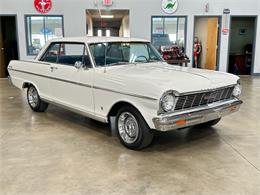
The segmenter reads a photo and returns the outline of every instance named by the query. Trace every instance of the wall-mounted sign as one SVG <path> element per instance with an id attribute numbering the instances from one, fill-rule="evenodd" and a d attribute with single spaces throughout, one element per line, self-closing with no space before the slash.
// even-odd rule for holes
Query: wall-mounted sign
<path id="1" fill-rule="evenodd" d="M 113 2 L 113 0 L 103 0 L 103 5 L 106 6 L 112 6 Z"/>
<path id="2" fill-rule="evenodd" d="M 164 12 L 168 14 L 172 14 L 176 12 L 178 8 L 178 0 L 162 0 L 162 5 L 161 5 Z"/>
<path id="3" fill-rule="evenodd" d="M 205 6 L 205 13 L 208 13 L 210 8 L 210 4 L 208 2 Z"/>
<path id="4" fill-rule="evenodd" d="M 48 28 L 43 28 L 40 30 L 41 34 L 47 35 L 51 35 L 52 33 L 52 31 Z"/>
<path id="5" fill-rule="evenodd" d="M 41 13 L 46 13 L 50 11 L 52 7 L 52 0 L 34 0 L 34 6 L 37 11 Z"/>
<path id="6" fill-rule="evenodd" d="M 229 29 L 227 28 L 223 28 L 222 31 L 223 34 L 226 35 L 229 33 Z"/>

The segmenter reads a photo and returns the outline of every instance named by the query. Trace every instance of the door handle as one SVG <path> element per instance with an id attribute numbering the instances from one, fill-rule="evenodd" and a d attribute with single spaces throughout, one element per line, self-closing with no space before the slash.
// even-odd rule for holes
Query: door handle
<path id="1" fill-rule="evenodd" d="M 50 67 L 51 71 L 52 73 L 53 71 L 59 69 L 56 67 L 52 66 Z"/>

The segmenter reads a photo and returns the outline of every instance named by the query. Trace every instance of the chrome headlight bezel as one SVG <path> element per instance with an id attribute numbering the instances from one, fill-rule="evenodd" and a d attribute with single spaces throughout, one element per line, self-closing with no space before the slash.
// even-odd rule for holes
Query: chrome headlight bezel
<path id="1" fill-rule="evenodd" d="M 238 82 L 234 87 L 232 94 L 234 97 L 239 98 L 241 95 L 242 90 L 239 80 Z"/>
<path id="2" fill-rule="evenodd" d="M 175 91 L 166 91 L 162 96 L 160 99 L 159 108 L 160 106 L 159 111 L 159 113 L 168 113 L 174 111 L 175 106 L 177 101 L 177 97 L 176 97 L 177 95 Z"/>

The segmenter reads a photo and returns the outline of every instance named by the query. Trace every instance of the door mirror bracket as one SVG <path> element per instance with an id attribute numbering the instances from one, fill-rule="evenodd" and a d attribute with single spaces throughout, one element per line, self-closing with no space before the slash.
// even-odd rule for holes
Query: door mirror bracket
<path id="1" fill-rule="evenodd" d="M 83 65 L 81 61 L 76 61 L 74 65 L 76 69 L 80 69 Z"/>

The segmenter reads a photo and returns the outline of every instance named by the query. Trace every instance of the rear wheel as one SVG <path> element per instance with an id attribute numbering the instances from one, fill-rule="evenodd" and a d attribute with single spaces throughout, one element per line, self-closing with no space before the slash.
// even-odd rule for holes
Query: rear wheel
<path id="1" fill-rule="evenodd" d="M 36 112 L 43 112 L 47 109 L 48 105 L 48 103 L 47 103 L 42 100 L 41 99 L 36 89 L 33 85 L 30 85 L 27 90 L 27 97 L 28 103 L 31 109 Z"/>
<path id="2" fill-rule="evenodd" d="M 142 149 L 146 147 L 152 142 L 154 134 L 152 132 L 142 116 L 136 109 L 130 106 L 127 106 L 120 109 L 116 117 L 116 125 L 118 136 L 120 140 L 123 145 L 130 149 L 138 150 Z"/>

